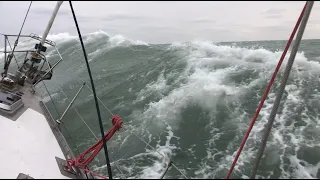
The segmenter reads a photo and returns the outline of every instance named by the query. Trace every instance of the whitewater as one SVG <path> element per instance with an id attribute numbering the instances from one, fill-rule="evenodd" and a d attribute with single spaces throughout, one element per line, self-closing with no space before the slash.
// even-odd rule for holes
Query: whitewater
<path id="1" fill-rule="evenodd" d="M 124 122 L 125 128 L 116 133 L 108 143 L 109 153 L 115 178 L 159 178 L 164 171 L 166 164 L 170 158 L 180 170 L 190 178 L 224 178 L 228 172 L 237 150 L 259 103 L 284 48 L 286 41 L 216 42 L 206 41 L 174 42 L 170 44 L 152 44 L 127 38 L 121 35 L 110 35 L 102 30 L 84 35 L 84 42 L 95 82 L 98 96 L 104 103 L 100 104 L 105 130 L 110 129 L 112 116 L 104 106 L 105 105 L 112 113 L 120 116 Z M 302 40 L 265 152 L 256 177 L 261 178 L 319 178 L 320 140 L 319 104 L 320 90 L 319 76 L 320 64 L 320 40 Z M 55 41 L 64 60 L 55 68 L 52 80 L 45 81 L 58 112 L 57 113 L 42 83 L 37 86 L 38 90 L 55 118 L 62 114 L 69 103 L 66 96 L 71 100 L 82 84 L 79 78 L 90 83 L 78 37 L 65 33 L 48 35 L 48 39 Z M 81 117 L 99 138 L 99 126 L 91 91 L 84 87 L 72 108 L 63 119 L 63 132 L 76 155 L 96 142 L 95 138 L 82 121 Z M 264 126 L 267 122 L 284 68 L 288 58 L 287 54 L 275 83 L 268 96 L 235 168 L 231 178 L 249 178 L 252 164 L 261 141 Z M 100 152 L 90 169 L 107 176 L 104 154 Z M 59 60 L 53 48 L 48 48 L 47 58 L 52 65 Z M 171 168 L 164 178 L 184 178 L 176 169 Z M 17 48 L 24 49 L 34 46 L 34 40 L 20 42 Z M 164 158 L 134 135 L 134 133 L 167 157 Z M 24 55 L 20 54 L 17 59 L 22 63 Z M 12 62 L 10 67 L 13 71 L 17 66 Z M 3 64 L 3 55 L 0 55 L 1 66 Z M 81 116 L 74 111 L 75 107 Z"/>

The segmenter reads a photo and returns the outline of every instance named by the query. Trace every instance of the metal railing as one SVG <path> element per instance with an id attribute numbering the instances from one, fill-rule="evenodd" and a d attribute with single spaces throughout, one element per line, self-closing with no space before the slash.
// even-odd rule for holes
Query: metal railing
<path id="1" fill-rule="evenodd" d="M 41 81 L 45 78 L 48 73 L 53 73 L 53 71 L 52 71 L 55 66 L 63 60 L 63 59 L 60 53 L 56 47 L 56 43 L 52 41 L 47 39 L 45 40 L 45 44 L 49 45 L 54 48 L 55 51 L 59 58 L 58 62 L 56 63 L 52 66 L 51 64 L 46 58 L 43 54 L 40 54 L 42 58 L 44 61 L 41 67 L 38 71 L 37 75 L 35 77 L 41 72 L 43 68 L 45 63 L 46 63 L 48 67 L 45 70 L 44 68 L 45 73 L 42 76 L 33 86 L 33 88 Z M 6 61 L 8 57 L 8 54 L 12 53 L 12 48 L 8 37 L 16 37 L 19 35 L 6 34 L 0 33 L 4 38 L 4 50 L 0 52 L 4 53 L 4 61 Z M 24 50 L 16 50 L 13 52 L 18 53 L 25 53 L 25 56 L 23 60 L 25 61 L 27 57 L 31 52 L 35 52 L 37 50 L 35 49 L 26 49 Z M 36 40 L 40 42 L 42 39 L 41 37 L 33 33 L 29 34 L 31 35 L 20 35 L 21 38 L 28 38 Z M 15 55 L 13 53 L 13 58 L 14 58 L 19 69 L 19 64 L 17 59 Z M 8 46 L 9 45 L 10 50 L 7 50 Z M 32 81 L 34 80 L 33 78 Z"/>

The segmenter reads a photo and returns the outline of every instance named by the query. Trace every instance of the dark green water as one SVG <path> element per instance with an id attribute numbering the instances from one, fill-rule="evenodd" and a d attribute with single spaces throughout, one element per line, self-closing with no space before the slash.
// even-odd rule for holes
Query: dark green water
<path id="1" fill-rule="evenodd" d="M 86 49 L 88 53 L 98 95 L 111 112 L 120 116 L 123 120 L 126 128 L 117 133 L 108 143 L 109 153 L 114 174 L 118 178 L 159 178 L 165 169 L 164 164 L 168 162 L 168 158 L 164 158 L 143 143 L 134 133 L 171 159 L 180 170 L 190 178 L 221 178 L 225 177 L 247 128 L 285 45 L 286 41 L 269 41 L 222 43 L 200 42 L 178 43 L 163 45 L 150 44 L 126 39 L 120 36 L 109 37 L 105 32 L 97 32 L 85 36 Z M 288 82 L 265 153 L 260 165 L 257 178 L 320 178 L 318 171 L 320 167 L 319 101 L 320 40 L 303 40 Z M 51 35 L 49 39 L 55 40 L 65 62 L 59 64 L 52 80 L 46 82 L 59 113 L 56 112 L 41 83 L 38 87 L 38 93 L 41 93 L 55 118 L 62 114 L 69 103 L 63 93 L 71 100 L 81 86 L 80 79 L 88 82 L 88 76 L 78 39 L 67 34 Z M 259 116 L 231 178 L 249 178 L 251 171 L 251 166 L 260 143 L 264 125 L 267 121 L 275 98 L 276 89 L 285 65 L 283 65 L 276 84 L 272 89 Z M 65 115 L 63 131 L 75 153 L 81 152 L 94 143 L 95 138 L 73 108 Z M 96 135 L 100 137 L 97 115 L 91 91 L 85 86 L 75 102 L 74 106 Z M 92 168 L 96 172 L 107 175 L 103 152 L 100 153 Z M 111 127 L 111 115 L 100 102 L 105 131 Z M 165 178 L 184 178 L 175 168 L 170 168 Z M 54 64 L 58 59 L 49 48 L 49 60 Z M 26 47 L 32 42 L 27 42 L 21 45 Z"/>

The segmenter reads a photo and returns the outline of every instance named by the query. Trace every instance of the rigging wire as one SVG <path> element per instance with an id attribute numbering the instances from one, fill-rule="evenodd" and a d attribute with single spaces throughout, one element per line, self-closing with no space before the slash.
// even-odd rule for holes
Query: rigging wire
<path id="1" fill-rule="evenodd" d="M 130 131 L 129 132 L 135 136 L 140 140 L 146 145 L 150 147 L 162 156 L 164 157 L 164 155 L 159 152 L 155 147 L 153 147 L 146 142 L 135 133 Z M 114 115 L 111 110 L 107 107 L 101 99 L 97 96 L 98 101 L 102 104 L 105 109 L 113 116 L 114 116 Z M 182 172 L 174 163 L 171 159 L 171 163 L 174 168 L 182 175 L 187 179 L 189 178 L 183 173 Z M 69 65 L 64 61 L 61 62 L 69 69 L 71 69 L 71 66 Z M 84 83 L 85 81 L 78 76 L 75 77 L 77 78 L 79 82 Z M 90 91 L 93 93 L 93 90 L 89 87 L 88 83 L 85 84 L 89 90 Z M 125 127 L 127 126 L 126 125 L 122 125 L 122 128 L 126 129 L 127 130 L 129 129 Z M 55 46 L 56 52 L 61 56 L 59 52 Z"/>
<path id="2" fill-rule="evenodd" d="M 65 130 L 67 134 L 73 143 L 74 147 L 76 148 L 76 152 L 80 155 L 79 148 L 76 144 L 76 143 L 66 127 L 64 123 L 62 123 Z M 94 134 L 92 130 L 80 114 L 74 106 L 74 109 L 84 123 L 93 135 L 94 136 L 96 140 L 98 140 L 97 136 Z M 68 97 L 64 91 L 63 91 L 62 87 L 58 84 L 58 86 L 60 90 L 64 95 L 69 102 L 70 102 L 69 98 Z M 97 175 L 94 172 L 90 171 L 88 167 L 86 168 L 88 169 L 91 176 L 93 175 Z M 54 101 L 51 98 L 49 91 L 46 92 L 49 94 L 49 95 L 52 102 Z M 84 170 L 85 169 L 81 169 L 83 170 L 86 172 L 88 172 Z M 57 113 L 59 114 L 58 110 Z M 85 174 L 86 176 L 88 175 L 86 174 Z M 45 88 L 47 89 L 46 86 Z M 45 87 L 45 84 L 44 85 Z M 59 116 L 60 118 L 60 115 Z"/>
<path id="3" fill-rule="evenodd" d="M 165 156 L 161 153 L 155 148 L 150 145 L 136 134 L 136 133 L 129 131 L 129 132 L 135 136 L 144 143 L 145 143 L 145 145 L 150 147 L 162 156 L 164 157 Z M 182 175 L 187 179 L 189 178 L 183 173 L 182 172 L 173 162 L 172 160 L 171 162 L 172 166 Z M 111 110 L 107 107 L 99 97 L 96 98 L 99 100 L 99 101 L 112 116 L 114 116 L 114 115 Z M 68 69 L 72 69 L 71 68 L 66 62 L 62 61 L 67 67 Z M 78 80 L 82 83 L 86 82 L 80 78 L 78 77 L 80 76 L 77 76 Z M 88 83 L 86 83 L 87 88 L 92 92 L 93 92 L 91 88 L 88 85 Z M 129 129 L 125 126 L 127 125 L 122 125 L 122 128 L 127 130 Z"/>
<path id="4" fill-rule="evenodd" d="M 93 135 L 96 140 L 100 140 L 98 138 L 93 131 L 85 121 L 78 111 L 74 106 L 73 108 L 84 123 Z M 60 88 L 60 90 L 64 95 L 69 102 L 70 103 L 71 102 L 63 90 L 61 86 L 59 86 Z"/>
<path id="5" fill-rule="evenodd" d="M 94 98 L 97 112 L 99 123 L 103 145 L 107 165 L 108 173 L 109 178 L 112 179 L 112 174 L 109 157 L 105 137 L 103 125 L 101 118 L 101 115 L 98 102 L 95 88 L 94 83 L 92 76 L 91 71 L 88 60 L 84 45 L 80 31 L 79 27 L 71 1 L 69 1 L 70 6 L 75 24 L 77 29 L 78 34 L 82 48 L 86 64 L 90 80 L 92 88 Z"/>
<path id="6" fill-rule="evenodd" d="M 14 58 L 17 65 L 18 69 L 20 68 L 17 60 L 14 54 L 12 54 Z M 6 36 L 6 39 L 11 50 L 12 52 L 13 50 L 11 46 L 10 42 Z"/>
<path id="7" fill-rule="evenodd" d="M 308 1 L 307 4 L 298 32 L 292 48 L 291 53 L 288 60 L 287 65 L 284 72 L 279 89 L 276 96 L 267 124 L 266 125 L 265 132 L 263 135 L 261 144 L 258 151 L 257 156 L 254 163 L 251 176 L 252 177 L 249 178 L 254 179 L 261 159 L 265 149 L 269 135 L 271 131 L 275 118 L 277 111 L 281 101 L 282 96 L 284 92 L 286 84 L 290 74 L 299 46 L 306 26 L 313 6 L 314 1 Z"/>
<path id="8" fill-rule="evenodd" d="M 57 113 L 60 118 L 60 114 L 54 102 L 50 92 L 48 91 L 47 87 L 43 81 L 42 82 L 46 90 L 53 105 L 55 110 L 56 110 Z"/>
<path id="9" fill-rule="evenodd" d="M 48 91 L 47 87 L 43 81 L 42 82 L 45 88 L 47 93 L 48 93 L 50 100 L 51 101 L 53 105 L 55 110 L 60 118 L 60 116 L 61 116 L 54 102 L 50 92 Z M 67 134 L 70 138 L 73 143 L 74 147 L 76 147 L 76 150 L 78 154 L 80 153 L 76 144 L 74 143 L 76 143 L 67 129 L 63 123 L 63 126 L 65 130 L 67 133 Z"/>
<path id="10" fill-rule="evenodd" d="M 82 39 L 78 25 L 76 19 L 71 2 L 72 1 L 69 1 L 70 5 L 74 18 L 77 28 L 83 51 L 85 57 L 86 63 L 90 78 L 92 86 L 92 90 L 94 95 L 95 103 L 96 103 L 99 120 L 100 126 L 100 130 L 102 131 L 102 135 L 104 135 L 104 132 L 101 125 L 102 125 L 100 112 L 99 111 L 99 106 L 97 100 L 99 99 L 100 101 L 112 115 L 113 115 L 109 109 L 103 104 L 99 98 L 97 98 L 93 82 L 90 68 L 88 62 L 87 57 L 82 40 Z M 112 179 L 111 168 L 109 173 L 110 163 L 108 166 L 108 170 L 110 178 L 111 179 Z M 152 146 L 151 146 L 136 135 L 138 138 L 148 145 L 153 148 Z M 106 157 L 108 159 L 107 153 L 107 149 L 105 149 Z M 160 155 L 164 156 L 159 152 L 156 150 Z M 29 11 L 32 1 L 31 2 L 28 11 Z M 22 28 L 21 29 L 18 38 L 19 38 Z M 179 171 L 182 175 L 184 175 L 183 173 Z M 312 9 L 313 1 L 311 6 Z M 299 35 L 300 30 L 300 28 L 298 33 Z M 104 144 L 106 148 L 105 141 L 104 143 Z M 307 19 L 306 21 L 308 20 L 308 16 L 306 19 Z M 294 60 L 294 56 L 293 58 L 292 62 Z M 310 8 L 309 15 L 311 10 Z M 299 42 L 296 43 L 299 45 Z M 302 33 L 303 35 L 303 31 L 302 29 Z M 108 160 L 107 160 L 107 164 L 108 164 Z M 13 49 L 12 53 L 14 51 Z M 290 66 L 289 70 L 291 68 Z M 291 55 L 293 54 L 292 52 Z M 290 71 L 288 74 L 289 75 Z M 133 134 L 135 135 L 134 132 Z M 185 177 L 187 178 L 186 175 Z M 285 81 L 284 79 L 283 81 Z M 103 137 L 102 139 L 104 139 Z M 179 170 L 178 168 L 177 170 Z M 15 49 L 15 46 L 14 47 Z M 50 97 L 51 99 L 51 96 Z M 174 164 L 173 165 L 174 167 Z"/>
<path id="11" fill-rule="evenodd" d="M 20 29 L 19 33 L 16 40 L 14 44 L 14 46 L 12 50 L 11 54 L 9 54 L 7 58 L 8 58 L 8 61 L 7 59 L 5 63 L 4 67 L 5 65 L 5 70 L 4 74 L 6 74 L 10 63 L 13 56 L 13 54 L 15 50 L 16 46 L 17 48 L 19 38 L 21 34 L 23 28 L 28 15 L 30 9 L 32 4 L 32 0 L 30 3 L 26 14 L 22 25 Z M 19 69 L 19 64 L 18 67 Z"/>
<path id="12" fill-rule="evenodd" d="M 230 168 L 226 177 L 226 179 L 229 179 L 230 176 L 233 171 L 234 168 L 246 142 L 257 118 L 261 109 L 274 82 L 277 74 L 285 57 L 288 50 L 295 35 L 301 21 L 306 8 L 307 2 L 306 2 L 304 7 L 300 14 L 300 15 L 292 32 L 286 45 L 284 50 L 276 67 L 272 76 L 271 80 L 270 80 L 268 85 L 260 102 L 257 109 L 256 108 L 256 112 L 249 125 L 249 127 L 242 141 L 235 157 Z"/>
<path id="13" fill-rule="evenodd" d="M 15 40 L 14 48 L 17 46 L 18 42 L 20 36 L 25 23 L 27 17 L 32 4 L 32 1 L 31 1 L 28 8 L 27 12 L 22 25 L 20 30 L 16 41 Z M 14 52 L 14 49 L 13 50 Z"/>

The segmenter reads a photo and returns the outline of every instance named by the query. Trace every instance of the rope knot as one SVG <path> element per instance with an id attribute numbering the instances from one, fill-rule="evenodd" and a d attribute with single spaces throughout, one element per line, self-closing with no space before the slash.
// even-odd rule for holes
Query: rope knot
<path id="1" fill-rule="evenodd" d="M 66 167 L 67 166 L 69 170 L 72 170 L 72 166 L 75 166 L 75 160 L 71 159 L 67 159 L 66 163 Z"/>
<path id="2" fill-rule="evenodd" d="M 123 122 L 122 121 L 119 116 L 115 115 L 114 115 L 112 119 L 112 123 L 115 129 L 118 130 L 120 129 Z"/>

